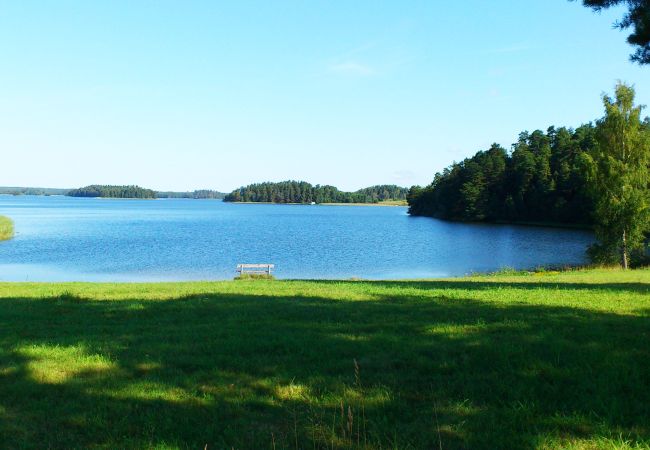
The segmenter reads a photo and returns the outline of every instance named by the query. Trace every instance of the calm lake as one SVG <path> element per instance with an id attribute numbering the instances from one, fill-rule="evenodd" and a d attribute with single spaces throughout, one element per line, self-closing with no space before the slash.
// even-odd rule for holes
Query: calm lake
<path id="1" fill-rule="evenodd" d="M 0 281 L 136 281 L 229 279 L 234 278 L 236 263 L 275 263 L 278 278 L 347 278 L 388 279 L 456 276 L 478 271 L 493 271 L 503 267 L 532 268 L 542 265 L 575 264 L 585 262 L 585 248 L 594 239 L 588 231 L 501 225 L 462 224 L 408 216 L 404 207 L 277 205 L 232 204 L 213 200 L 127 200 L 71 198 L 66 197 L 0 196 L 0 215 L 10 216 L 15 222 L 16 238 L 0 243 Z"/>

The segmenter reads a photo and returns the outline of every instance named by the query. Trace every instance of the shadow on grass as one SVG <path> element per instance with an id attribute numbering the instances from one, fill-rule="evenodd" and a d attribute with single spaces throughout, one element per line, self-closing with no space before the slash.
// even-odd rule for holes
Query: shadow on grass
<path id="1" fill-rule="evenodd" d="M 112 448 L 156 447 L 223 448 L 526 448 L 592 439 L 618 439 L 647 445 L 650 438 L 650 319 L 570 308 L 516 305 L 504 308 L 476 301 L 435 298 L 426 302 L 392 296 L 375 301 L 343 302 L 308 296 L 287 298 L 261 296 L 206 294 L 161 301 L 91 301 L 69 295 L 50 299 L 0 298 L 0 447 L 63 448 L 97 446 Z M 404 286 L 426 289 L 455 288 L 488 288 L 479 283 L 449 282 L 408 282 Z M 646 287 L 625 285 L 607 288 L 647 292 Z M 509 288 L 536 289 L 537 284 L 505 283 Z"/>

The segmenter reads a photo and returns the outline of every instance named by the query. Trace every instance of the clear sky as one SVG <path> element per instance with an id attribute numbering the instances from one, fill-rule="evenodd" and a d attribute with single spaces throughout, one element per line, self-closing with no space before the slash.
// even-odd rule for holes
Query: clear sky
<path id="1" fill-rule="evenodd" d="M 632 48 L 625 43 L 626 33 L 611 28 L 622 9 L 597 14 L 568 0 L 366 1 L 64 1 L 0 1 L 0 186 L 75 187 L 88 184 L 136 184 L 156 189 L 185 190 L 207 188 L 228 191 L 251 182 L 298 179 L 352 190 L 374 184 L 429 184 L 435 172 L 496 142 L 509 147 L 520 131 L 557 125 L 576 126 L 602 116 L 601 93 L 610 92 L 618 79 L 637 85 L 637 101 L 650 104 L 650 67 L 639 67 L 627 61 Z"/>

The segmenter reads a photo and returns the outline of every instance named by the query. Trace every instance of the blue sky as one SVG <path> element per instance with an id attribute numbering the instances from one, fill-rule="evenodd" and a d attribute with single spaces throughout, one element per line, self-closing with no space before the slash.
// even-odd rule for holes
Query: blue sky
<path id="1" fill-rule="evenodd" d="M 297 179 L 351 190 L 374 184 L 393 183 L 402 185 L 429 184 L 435 172 L 496 142 L 509 147 L 520 131 L 559 125 L 575 126 L 602 116 L 601 93 L 610 92 L 618 79 L 635 84 L 639 103 L 650 103 L 650 68 L 630 64 L 626 33 L 611 29 L 622 9 L 596 14 L 576 3 L 563 0 L 527 1 L 498 0 L 438 1 L 167 1 L 22 1 L 0 2 L 0 149 L 3 158 L 0 185 L 70 187 L 92 184 L 137 184 L 157 189 L 211 188 L 226 191 L 255 181 Z"/>

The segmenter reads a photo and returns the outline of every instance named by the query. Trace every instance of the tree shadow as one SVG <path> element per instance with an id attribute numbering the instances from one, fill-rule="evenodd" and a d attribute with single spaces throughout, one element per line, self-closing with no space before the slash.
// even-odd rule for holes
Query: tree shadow
<path id="1" fill-rule="evenodd" d="M 90 300 L 67 296 L 46 299 L 0 297 L 0 448 L 87 447 L 136 448 L 161 446 L 227 448 L 522 448 L 587 439 L 618 439 L 647 444 L 650 439 L 650 321 L 647 317 L 598 312 L 577 308 L 513 305 L 506 308 L 475 300 L 438 297 L 424 301 L 397 294 L 366 301 L 336 301 L 315 296 L 284 297 L 212 293 L 162 300 Z M 445 288 L 486 288 L 479 283 L 443 282 Z M 439 282 L 417 282 L 418 289 L 441 289 Z M 535 283 L 505 283 L 512 288 L 537 289 Z M 626 285 L 612 289 L 648 291 Z"/>

